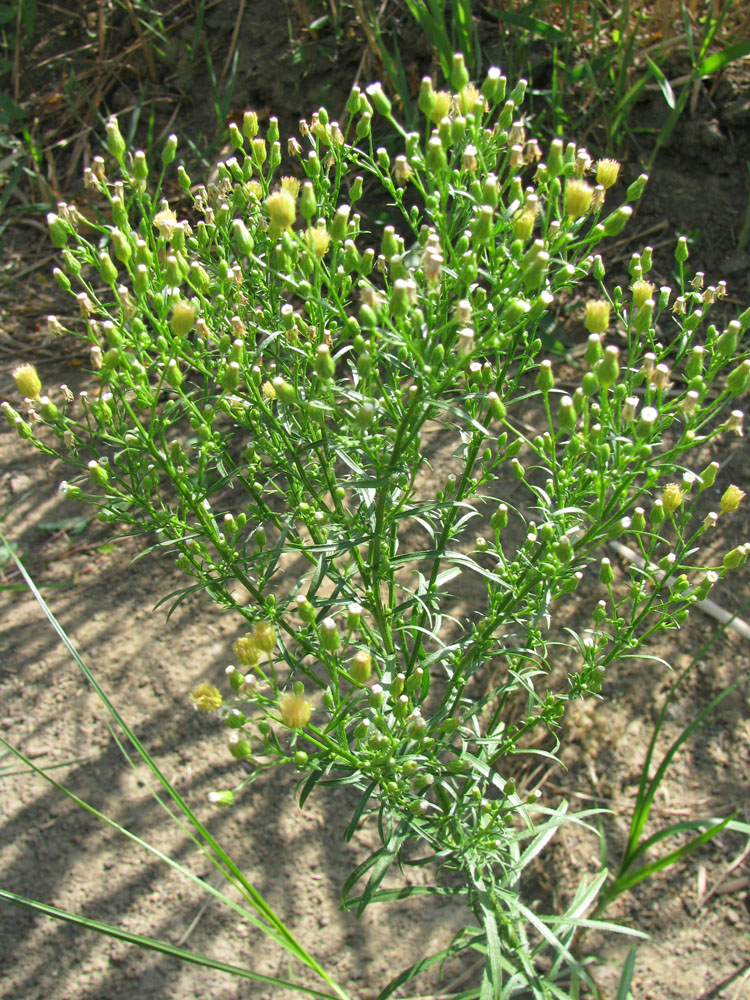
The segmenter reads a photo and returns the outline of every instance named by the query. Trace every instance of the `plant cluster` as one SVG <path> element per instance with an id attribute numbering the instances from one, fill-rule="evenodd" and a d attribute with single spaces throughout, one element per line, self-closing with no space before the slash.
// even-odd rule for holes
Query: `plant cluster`
<path id="1" fill-rule="evenodd" d="M 472 947 L 486 956 L 481 983 L 466 997 L 569 996 L 588 975 L 572 944 L 601 890 L 617 895 L 605 871 L 581 887 L 563 914 L 539 915 L 524 894 L 523 872 L 563 823 L 586 819 L 517 788 L 525 754 L 540 753 L 554 761 L 567 702 L 599 694 L 606 670 L 660 631 L 677 628 L 715 582 L 744 563 L 749 547 L 740 544 L 712 566 L 699 558 L 704 537 L 743 500 L 740 489 L 730 486 L 713 513 L 695 516 L 720 465 L 695 466 L 707 446 L 743 429 L 738 401 L 750 384 L 750 360 L 742 344 L 750 310 L 721 330 L 711 322 L 712 307 L 726 289 L 686 276 L 687 241 L 677 243 L 678 288 L 653 287 L 649 247 L 631 257 L 631 288 L 608 288 L 598 245 L 623 230 L 648 178 L 642 176 L 617 198 L 619 165 L 555 139 L 544 154 L 523 123 L 524 80 L 506 93 L 506 79 L 494 67 L 476 88 L 456 55 L 449 90 L 437 91 L 426 78 L 420 90 L 421 133 L 402 129 L 380 84 L 351 93 L 345 130 L 321 108 L 287 144 L 288 172 L 276 120 L 263 137 L 254 112 L 229 131 L 234 150 L 210 185 L 194 185 L 181 165 L 176 176 L 192 207 L 181 218 L 161 196 L 163 179 L 176 158 L 177 138 L 167 141 L 155 185 L 144 153 L 129 154 L 114 118 L 107 125 L 108 162 L 97 157 L 85 180 L 106 201 L 111 219 L 89 224 L 68 204 L 48 216 L 51 238 L 62 254 L 56 280 L 77 299 L 82 324 L 72 332 L 89 346 L 91 386 L 79 394 L 45 387 L 31 364 L 14 372 L 27 413 L 5 401 L 1 410 L 20 436 L 74 470 L 62 492 L 98 508 L 100 520 L 132 526 L 194 579 L 174 600 L 201 589 L 244 624 L 223 687 L 202 684 L 191 696 L 197 709 L 216 714 L 227 729 L 228 749 L 250 772 L 233 788 L 216 789 L 211 800 L 228 807 L 242 786 L 271 766 L 297 768 L 302 803 L 317 784 L 345 784 L 359 793 L 345 838 L 374 816 L 381 843 L 346 879 L 343 902 L 361 912 L 370 903 L 427 891 L 465 897 L 468 925 L 447 950 L 419 961 L 383 989 L 382 998 L 445 954 Z M 545 357 L 543 331 L 556 303 L 581 287 L 597 287 L 587 301 L 585 366 L 561 388 L 557 361 Z M 582 631 L 550 629 L 586 573 L 599 579 L 600 595 Z M 382 888 L 393 865 L 434 862 L 432 887 Z M 641 555 L 619 587 L 605 544 L 623 538 Z M 356 206 L 380 197 L 392 205 L 394 223 L 374 232 Z M 400 135 L 403 151 L 394 157 L 372 142 L 372 119 L 377 113 Z M 449 448 L 453 465 L 437 489 L 429 473 L 433 448 Z M 480 579 L 482 599 L 466 610 L 456 600 L 468 575 Z"/>

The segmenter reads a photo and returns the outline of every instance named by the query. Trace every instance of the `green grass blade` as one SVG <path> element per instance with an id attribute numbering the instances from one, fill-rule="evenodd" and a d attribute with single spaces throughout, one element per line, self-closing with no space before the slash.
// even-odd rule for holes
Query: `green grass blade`
<path id="1" fill-rule="evenodd" d="M 156 952 L 175 959 L 265 984 L 291 989 L 322 1000 L 337 1000 L 336 996 L 291 982 L 253 972 L 247 969 L 219 961 L 147 936 L 126 931 L 113 925 L 79 915 L 0 888 L 0 899 L 31 910 L 39 914 L 88 930 L 135 945 L 143 949 Z"/>
<path id="2" fill-rule="evenodd" d="M 112 703 L 78 653 L 18 557 L 12 552 L 12 557 L 31 592 L 63 644 L 69 652 L 111 717 L 126 735 L 129 741 L 167 794 L 174 802 L 213 853 L 212 860 L 265 920 L 276 930 L 288 951 L 310 968 L 341 997 L 346 997 L 315 959 L 302 946 L 254 886 L 248 882 L 241 871 L 207 829 L 198 819 L 183 798 L 161 772 L 146 749 Z M 4 535 L 0 531 L 0 543 L 8 545 Z"/>
<path id="3" fill-rule="evenodd" d="M 750 40 L 748 40 L 729 46 L 720 52 L 712 54 L 703 59 L 698 69 L 700 76 L 710 76 L 715 74 L 722 70 L 729 64 L 750 54 Z"/>
<path id="4" fill-rule="evenodd" d="M 629 951 L 623 967 L 622 973 L 615 998 L 615 1000 L 629 1000 L 630 995 L 630 988 L 634 972 L 636 952 L 635 946 L 632 946 Z"/>

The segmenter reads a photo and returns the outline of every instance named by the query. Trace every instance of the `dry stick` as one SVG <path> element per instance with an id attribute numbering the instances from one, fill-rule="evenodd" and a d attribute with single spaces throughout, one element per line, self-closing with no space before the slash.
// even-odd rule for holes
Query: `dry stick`
<path id="1" fill-rule="evenodd" d="M 740 854 L 724 871 L 719 877 L 712 889 L 708 892 L 702 895 L 696 904 L 695 914 L 702 909 L 710 898 L 716 893 L 721 891 L 721 887 L 725 880 L 735 869 L 739 867 L 750 853 L 750 841 Z"/>
<path id="2" fill-rule="evenodd" d="M 229 69 L 235 50 L 246 3 L 246 0 L 240 0 L 232 36 L 227 56 L 221 75 L 221 81 L 223 81 Z"/>
<path id="3" fill-rule="evenodd" d="M 695 606 L 700 608 L 707 615 L 739 632 L 743 638 L 750 640 L 750 625 L 709 598 L 695 601 Z M 642 569 L 646 567 L 646 562 L 640 555 L 630 548 L 617 541 L 610 541 L 609 545 L 622 557 L 638 566 Z M 656 566 L 650 564 L 647 569 L 656 570 Z"/>

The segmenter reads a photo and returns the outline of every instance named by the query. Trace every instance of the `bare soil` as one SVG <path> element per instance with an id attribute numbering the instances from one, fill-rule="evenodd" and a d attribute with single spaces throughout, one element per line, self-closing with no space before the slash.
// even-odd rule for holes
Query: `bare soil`
<path id="1" fill-rule="evenodd" d="M 341 841 L 350 800 L 344 791 L 318 792 L 298 810 L 294 774 L 277 771 L 258 781 L 232 810 L 218 811 L 207 803 L 207 791 L 235 784 L 238 764 L 227 754 L 222 724 L 193 711 L 188 695 L 201 681 L 220 684 L 238 625 L 199 594 L 181 603 L 168 622 L 155 605 L 185 579 L 158 553 L 134 562 L 139 542 L 118 537 L 56 491 L 66 470 L 44 461 L 4 426 L 0 430 L 0 506 L 2 529 L 23 559 L 76 647 L 169 778 L 249 877 L 321 962 L 360 1000 L 372 998 L 395 972 L 449 940 L 465 916 L 448 904 L 414 902 L 370 909 L 359 923 L 337 906 L 343 880 L 361 855 L 360 845 Z M 289 974 L 284 955 L 206 895 L 5 757 L 0 757 L 0 866 L 4 888 L 271 975 Z M 4 736 L 50 772 L 86 801 L 213 883 L 218 878 L 185 833 L 166 817 L 141 766 L 126 761 L 102 719 L 101 707 L 5 557 L 0 588 L 0 724 Z M 705 93 L 658 157 L 643 205 L 607 262 L 611 278 L 626 284 L 629 253 L 646 243 L 654 244 L 658 280 L 671 281 L 674 231 L 692 235 L 692 264 L 705 270 L 707 282 L 728 279 L 732 311 L 750 305 L 750 255 L 737 245 L 748 199 L 746 162 L 750 159 L 750 85 L 741 75 L 724 79 L 711 98 Z M 739 1000 L 750 997 L 750 870 L 742 837 L 725 834 L 619 901 L 611 913 L 652 936 L 639 947 L 633 996 L 647 1000 Z M 566 722 L 565 768 L 550 769 L 540 788 L 551 804 L 566 796 L 573 807 L 604 806 L 611 865 L 619 858 L 648 741 L 671 680 L 716 635 L 717 623 L 697 610 L 685 627 L 647 651 L 672 665 L 641 659 L 619 663 L 607 676 L 600 700 L 579 705 Z M 0 996 L 6 1000 L 218 1000 L 283 998 L 283 992 L 175 962 L 4 904 L 0 908 Z M 731 814 L 749 823 L 750 724 L 748 715 L 750 643 L 731 629 L 706 649 L 669 711 L 660 746 L 663 750 L 705 705 L 735 681 L 742 681 L 675 760 L 657 798 L 649 830 L 684 819 Z M 291 45 L 285 17 L 276 3 L 253 3 L 242 20 L 234 104 L 278 113 L 284 135 L 323 98 L 339 110 L 360 63 L 361 39 L 308 39 Z M 44 270 L 0 291 L 0 398 L 12 396 L 11 369 L 34 359 L 46 385 L 74 384 L 81 367 L 73 344 L 44 344 L 43 315 L 60 307 Z M 582 874 L 599 867 L 597 838 L 572 827 L 563 831 L 532 873 L 527 893 L 545 907 L 566 900 Z M 173 67 L 185 122 L 196 138 L 210 137 L 206 79 L 183 81 L 178 60 Z M 589 935 L 584 948 L 599 957 L 594 971 L 604 996 L 611 997 L 630 942 Z M 745 438 L 725 442 L 714 502 L 730 481 L 750 492 L 750 456 Z M 211 7 L 205 27 L 218 63 L 234 27 L 235 2 Z M 750 507 L 745 506 L 717 527 L 711 554 L 720 554 L 749 537 Z M 473 980 L 470 960 L 426 977 L 422 988 L 451 995 Z M 17 271 L 49 251 L 28 244 L 28 231 L 6 233 L 6 255 Z M 734 574 L 716 597 L 724 607 L 747 617 L 748 572 Z M 598 597 L 593 577 L 570 606 L 570 621 L 585 620 Z M 637 109 L 644 127 L 659 129 L 663 110 L 656 94 Z M 123 81 L 112 100 L 131 103 L 136 81 Z M 628 181 L 641 170 L 634 157 L 625 167 Z M 574 317 L 567 331 L 571 341 L 579 337 Z M 435 481 L 445 477 L 438 460 Z"/>

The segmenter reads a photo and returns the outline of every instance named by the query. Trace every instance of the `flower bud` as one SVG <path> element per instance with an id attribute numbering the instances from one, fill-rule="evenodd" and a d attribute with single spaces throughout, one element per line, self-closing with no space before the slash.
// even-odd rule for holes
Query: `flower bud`
<path id="1" fill-rule="evenodd" d="M 599 385 L 606 390 L 616 382 L 619 376 L 619 349 L 613 345 L 606 348 L 603 358 L 596 364 L 596 375 Z"/>
<path id="2" fill-rule="evenodd" d="M 167 138 L 163 147 L 161 156 L 162 162 L 165 167 L 170 165 L 175 160 L 178 141 L 176 134 L 170 134 Z"/>
<path id="3" fill-rule="evenodd" d="M 750 384 L 750 359 L 745 359 L 727 376 L 727 388 L 733 397 L 743 394 L 747 389 Z"/>
<path id="4" fill-rule="evenodd" d="M 452 63 L 450 77 L 451 84 L 455 91 L 460 92 L 469 84 L 469 74 L 465 64 L 465 56 L 461 53 L 454 53 L 452 57 Z"/>
<path id="5" fill-rule="evenodd" d="M 126 149 L 126 145 L 119 129 L 117 118 L 113 116 L 107 120 L 106 127 L 106 144 L 108 152 L 121 163 Z"/>
<path id="6" fill-rule="evenodd" d="M 390 116 L 391 112 L 391 103 L 383 91 L 382 84 L 377 81 L 366 87 L 366 92 L 375 110 L 380 114 L 386 117 Z"/>
<path id="7" fill-rule="evenodd" d="M 736 569 L 742 566 L 746 560 L 748 553 L 748 545 L 744 544 L 726 553 L 722 561 L 722 567 L 727 570 L 732 569 Z"/>
<path id="8" fill-rule="evenodd" d="M 649 178 L 647 174 L 643 173 L 627 188 L 626 195 L 626 202 L 637 201 L 642 195 Z"/>
<path id="9" fill-rule="evenodd" d="M 372 661 L 371 654 L 365 650 L 358 650 L 353 659 L 350 665 L 349 670 L 350 675 L 357 684 L 363 685 L 368 681 L 371 675 L 372 665 Z"/>
<path id="10" fill-rule="evenodd" d="M 324 343 L 319 345 L 316 351 L 315 370 L 318 377 L 324 380 L 328 380 L 334 377 L 335 371 L 335 363 L 331 355 L 329 346 Z"/>
<path id="11" fill-rule="evenodd" d="M 612 569 L 611 562 L 607 556 L 601 559 L 599 577 L 601 583 L 605 585 L 611 585 L 614 581 L 614 574 Z"/>
<path id="12" fill-rule="evenodd" d="M 600 226 L 602 235 L 609 237 L 613 237 L 619 235 L 623 230 L 633 213 L 633 209 L 628 205 L 622 205 L 605 219 L 597 227 L 597 232 Z"/>
<path id="13" fill-rule="evenodd" d="M 322 648 L 329 653 L 335 653 L 339 648 L 341 644 L 341 637 L 338 631 L 335 620 L 331 617 L 325 617 L 320 625 L 319 635 Z"/>

